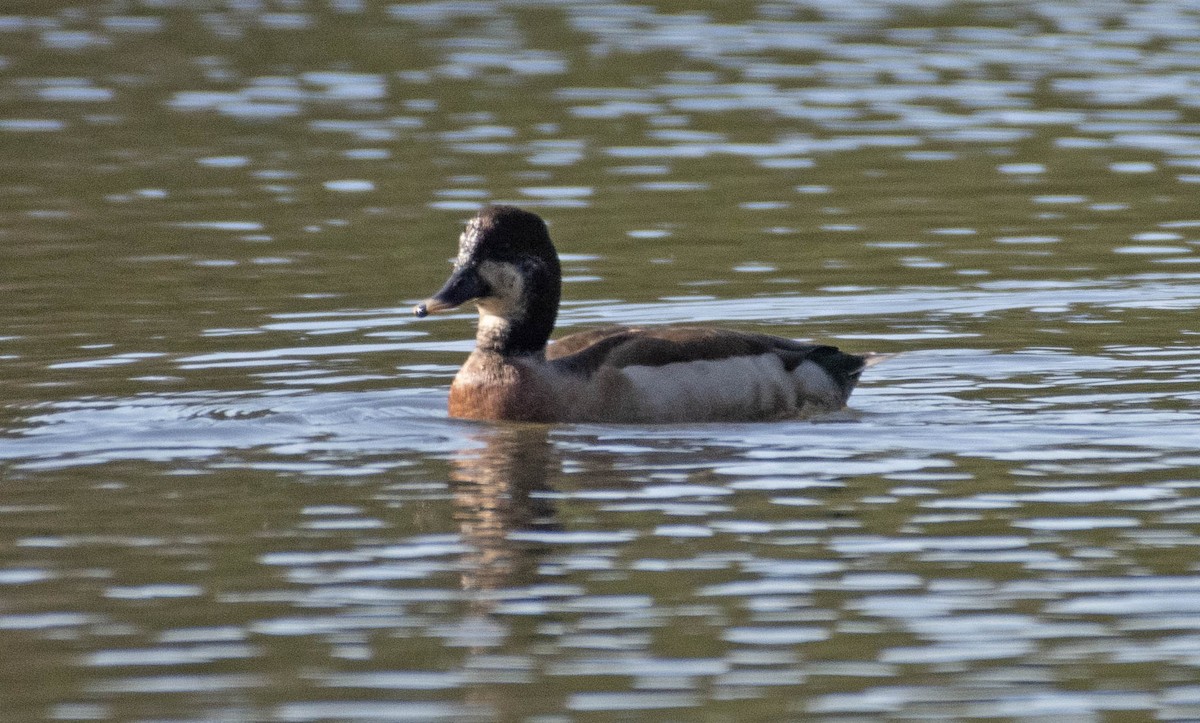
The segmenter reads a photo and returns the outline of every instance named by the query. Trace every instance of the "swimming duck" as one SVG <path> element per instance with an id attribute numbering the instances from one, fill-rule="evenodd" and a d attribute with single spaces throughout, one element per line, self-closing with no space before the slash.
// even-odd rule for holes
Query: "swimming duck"
<path id="1" fill-rule="evenodd" d="M 701 327 L 610 327 L 574 334 L 549 343 L 560 304 L 561 274 L 558 256 L 544 221 L 538 215 L 509 205 L 486 206 L 463 230 L 452 273 L 439 292 L 413 309 L 417 317 L 448 310 L 474 300 L 479 312 L 475 348 L 453 380 L 449 397 L 449 415 L 457 418 L 546 422 L 625 422 L 644 423 L 769 420 L 842 409 L 864 369 L 880 356 L 846 354 L 831 346 L 809 344 L 770 335 Z"/>

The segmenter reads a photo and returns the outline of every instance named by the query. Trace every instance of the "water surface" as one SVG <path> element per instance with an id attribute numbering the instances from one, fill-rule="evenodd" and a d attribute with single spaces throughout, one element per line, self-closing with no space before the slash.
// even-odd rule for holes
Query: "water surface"
<path id="1" fill-rule="evenodd" d="M 0 399 L 0 710 L 15 720 L 482 720 L 905 719 L 1188 720 L 1199 719 L 1200 319 L 1200 16 L 1192 3 L 747 3 L 716 8 L 689 2 L 196 3 L 146 0 L 104 4 L 53 2 L 0 15 L 0 250 L 4 264 Z M 844 413 L 766 425 L 477 425 L 446 418 L 446 387 L 471 344 L 471 311 L 418 321 L 407 310 L 443 282 L 462 221 L 487 202 L 514 202 L 545 215 L 565 261 L 562 333 L 604 323 L 708 323 L 900 354 L 871 370 Z"/>

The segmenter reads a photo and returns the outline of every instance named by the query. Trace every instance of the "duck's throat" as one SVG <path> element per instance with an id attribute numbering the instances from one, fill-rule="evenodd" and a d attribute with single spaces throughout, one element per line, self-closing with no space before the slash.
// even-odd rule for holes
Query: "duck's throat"
<path id="1" fill-rule="evenodd" d="M 553 324 L 553 319 L 548 327 L 537 319 L 525 315 L 517 316 L 500 316 L 481 307 L 476 338 L 476 346 L 479 351 L 496 353 L 504 356 L 527 355 L 540 355 L 544 352 Z"/>

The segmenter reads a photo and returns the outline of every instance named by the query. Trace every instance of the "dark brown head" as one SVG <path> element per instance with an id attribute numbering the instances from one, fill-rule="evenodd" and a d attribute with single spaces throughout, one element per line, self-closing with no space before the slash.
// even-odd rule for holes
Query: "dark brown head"
<path id="1" fill-rule="evenodd" d="M 481 312 L 480 328 L 495 327 L 496 339 L 503 353 L 534 353 L 543 350 L 554 325 L 561 293 L 561 272 L 557 254 L 544 222 L 538 215 L 510 206 L 491 206 L 485 208 L 466 225 L 459 242 L 459 252 L 450 277 L 439 292 L 415 308 L 414 313 L 419 317 L 457 307 L 469 301 L 475 301 Z"/>

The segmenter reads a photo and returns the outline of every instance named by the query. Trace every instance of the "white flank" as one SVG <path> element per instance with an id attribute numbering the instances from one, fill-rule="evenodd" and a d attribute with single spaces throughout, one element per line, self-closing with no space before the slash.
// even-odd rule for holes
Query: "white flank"
<path id="1" fill-rule="evenodd" d="M 834 408 L 841 406 L 842 398 L 837 386 L 821 368 L 812 362 L 804 362 L 790 374 L 785 370 L 779 357 L 773 354 L 676 363 L 660 366 L 630 366 L 621 370 L 633 389 L 630 405 L 637 408 L 636 416 L 643 421 L 682 421 L 765 418 L 795 414 L 805 402 L 814 402 Z"/>

